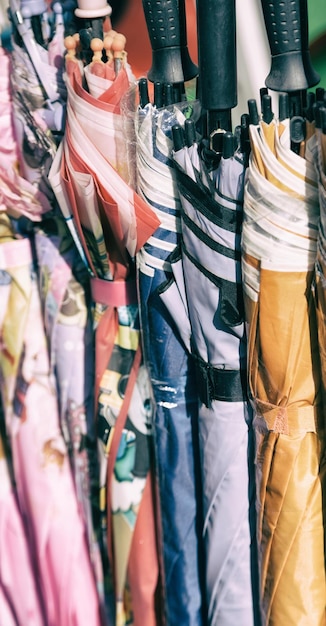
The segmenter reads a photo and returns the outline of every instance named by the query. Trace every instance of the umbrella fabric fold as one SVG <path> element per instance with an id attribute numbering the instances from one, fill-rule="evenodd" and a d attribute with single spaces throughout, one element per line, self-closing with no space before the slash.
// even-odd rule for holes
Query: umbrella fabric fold
<path id="1" fill-rule="evenodd" d="M 100 624 L 99 605 L 86 539 L 84 522 L 78 506 L 67 450 L 61 434 L 55 386 L 51 374 L 36 277 L 33 269 L 31 245 L 28 239 L 15 239 L 3 218 L 1 228 L 2 237 L 1 250 L 2 295 L 1 302 L 1 325 L 2 347 L 0 355 L 1 393 L 7 434 L 10 444 L 19 505 L 23 515 L 30 548 L 32 552 L 37 574 L 37 582 L 44 602 L 45 619 L 48 624 Z"/>
<path id="2" fill-rule="evenodd" d="M 322 494 L 325 477 L 322 461 L 324 450 L 324 428 L 315 308 L 312 293 L 319 215 L 316 177 L 309 162 L 290 151 L 289 127 L 273 121 L 268 132 L 271 136 L 269 146 L 263 124 L 249 126 L 252 148 L 244 198 L 244 219 L 242 236 L 244 297 L 248 332 L 248 366 L 250 395 L 253 408 L 256 446 L 257 515 L 262 623 L 319 624 L 324 623 L 325 605 L 325 573 L 323 539 L 324 535 Z"/>
<path id="3" fill-rule="evenodd" d="M 0 540 L 2 547 L 0 555 L 0 622 L 9 626 L 17 624 L 23 624 L 41 626 L 44 621 L 39 594 L 36 584 L 35 575 L 27 538 L 17 500 L 17 496 L 13 487 L 9 471 L 9 465 L 3 439 L 0 435 Z M 0 406 L 1 432 L 3 431 L 2 424 L 3 414 Z"/>
<path id="4" fill-rule="evenodd" d="M 103 575 L 99 543 L 99 514 L 96 499 L 98 491 L 98 464 L 96 436 L 94 418 L 94 347 L 92 321 L 90 311 L 89 277 L 60 215 L 50 218 L 43 217 L 42 226 L 35 229 L 35 245 L 38 267 L 38 278 L 44 323 L 49 346 L 51 371 L 55 380 L 60 414 L 60 425 L 69 454 L 78 499 L 87 531 L 88 546 L 99 594 L 103 605 Z"/>
<path id="5" fill-rule="evenodd" d="M 17 143 L 18 158 L 20 175 L 31 183 L 51 201 L 53 197 L 52 191 L 48 180 L 48 173 L 58 144 L 62 137 L 64 121 L 64 111 L 66 99 L 66 90 L 59 64 L 63 65 L 63 57 L 58 54 L 50 54 L 47 49 L 36 42 L 30 34 L 35 57 L 42 68 L 42 73 L 39 75 L 24 43 L 17 35 L 15 29 L 12 39 L 10 85 L 12 93 L 13 117 L 14 132 Z"/>
<path id="6" fill-rule="evenodd" d="M 169 625 L 184 623 L 200 626 L 203 622 L 201 585 L 200 550 L 198 539 L 198 528 L 200 516 L 197 506 L 197 493 L 200 483 L 195 461 L 196 455 L 193 432 L 196 428 L 197 410 L 197 398 L 193 366 L 181 338 L 178 327 L 160 297 L 172 277 L 171 258 L 180 248 L 180 205 L 173 166 L 171 159 L 172 141 L 171 128 L 176 121 L 185 119 L 186 112 L 191 113 L 192 104 L 185 103 L 161 109 L 149 103 L 144 109 L 137 109 L 138 100 L 135 90 L 129 92 L 129 117 L 137 110 L 135 125 L 135 139 L 137 191 L 152 208 L 160 221 L 159 226 L 143 246 L 137 256 L 141 327 L 145 362 L 149 369 L 155 405 L 154 426 L 156 485 L 159 510 L 161 555 L 163 571 L 164 593 L 164 615 Z"/>
<path id="7" fill-rule="evenodd" d="M 198 154 L 192 154 L 187 147 L 174 152 L 182 210 L 181 214 L 182 234 L 181 244 L 183 273 L 190 327 L 190 349 L 195 364 L 199 402 L 198 424 L 204 511 L 203 535 L 205 546 L 206 594 L 208 624 L 254 623 L 255 567 L 254 516 L 253 510 L 254 492 L 251 472 L 252 462 L 251 409 L 246 396 L 246 343 L 242 295 L 240 243 L 245 164 L 240 153 L 227 159 L 222 157 L 217 168 L 209 175 L 203 162 L 198 162 Z"/>
<path id="8" fill-rule="evenodd" d="M 316 129 L 312 151 L 315 161 L 318 180 L 319 199 L 320 209 L 320 217 L 317 247 L 317 255 L 315 268 L 316 272 L 315 299 L 318 328 L 318 340 L 321 363 L 321 371 L 324 406 L 326 402 L 326 366 L 325 351 L 326 347 L 325 324 L 326 303 L 325 299 L 326 277 L 326 186 L 326 142 L 325 135 L 320 129 Z"/>
<path id="9" fill-rule="evenodd" d="M 13 122 L 12 99 L 12 95 L 10 85 L 10 73 L 12 69 L 12 62 L 10 53 L 3 48 L 0 48 L 0 83 L 1 87 L 0 91 L 1 133 L 2 139 L 0 155 L 1 155 L 1 165 L 2 167 L 9 162 L 14 165 L 17 163 L 18 155 L 17 145 L 14 134 Z"/>
<path id="10" fill-rule="evenodd" d="M 19 150 L 16 139 L 14 124 L 13 99 L 12 90 L 10 79 L 13 71 L 12 58 L 9 52 L 0 48 L 0 76 L 1 94 L 0 98 L 1 114 L 0 118 L 1 128 L 0 173 L 1 184 L 0 197 L 0 206 L 2 210 L 9 211 L 12 218 L 16 219 L 23 215 L 28 218 L 34 221 L 40 221 L 42 214 L 51 210 L 51 205 L 46 195 L 30 182 L 23 177 L 19 167 Z"/>

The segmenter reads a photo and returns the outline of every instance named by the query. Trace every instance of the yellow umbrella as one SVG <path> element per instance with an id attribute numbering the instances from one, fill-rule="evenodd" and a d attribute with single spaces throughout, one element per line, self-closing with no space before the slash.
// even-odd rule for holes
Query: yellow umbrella
<path id="1" fill-rule="evenodd" d="M 273 120 L 274 137 L 268 145 L 262 123 L 250 126 L 252 150 L 244 196 L 244 221 L 242 238 L 244 299 L 248 329 L 248 357 L 249 387 L 255 416 L 258 535 L 262 624 L 324 625 L 325 600 L 324 539 L 322 489 L 325 471 L 320 467 L 324 446 L 324 429 L 316 319 L 312 290 L 318 230 L 319 212 L 317 182 L 311 163 L 290 151 L 289 129 Z M 287 150 L 286 167 L 282 161 Z"/>

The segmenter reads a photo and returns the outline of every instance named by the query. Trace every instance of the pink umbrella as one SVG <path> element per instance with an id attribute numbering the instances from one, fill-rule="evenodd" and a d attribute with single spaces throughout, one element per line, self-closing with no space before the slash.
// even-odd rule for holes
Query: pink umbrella
<path id="1" fill-rule="evenodd" d="M 53 209 L 45 194 L 15 172 L 16 147 L 11 124 L 11 98 L 9 88 L 9 57 L 2 53 L 0 57 L 3 82 L 8 91 L 3 92 L 3 108 L 6 115 L 10 153 L 0 155 L 1 164 L 0 175 L 1 182 L 0 263 L 1 288 L 0 323 L 1 348 L 0 357 L 0 390 L 5 426 L 13 463 L 13 474 L 17 490 L 17 501 L 8 483 L 6 468 L 2 463 L 2 486 L 4 494 L 1 504 L 1 585 L 0 598 L 2 623 L 39 623 L 51 625 L 100 624 L 99 603 L 86 539 L 85 524 L 78 503 L 66 445 L 61 433 L 55 380 L 51 371 L 30 240 L 15 231 L 16 220 L 23 215 L 37 223 Z M 16 594 L 20 587 L 20 575 L 24 576 L 24 589 L 18 599 Z M 15 532 L 18 537 L 15 550 L 10 540 Z M 42 616 L 38 594 L 45 612 Z M 19 556 L 19 573 L 15 573 Z"/>
<path id="2" fill-rule="evenodd" d="M 0 554 L 0 623 L 9 626 L 14 626 L 18 623 L 30 626 L 41 626 L 44 622 L 44 616 L 42 612 L 40 599 L 36 584 L 29 546 L 15 492 L 11 482 L 6 451 L 0 434 L 0 541 L 2 548 Z M 0 407 L 0 420 L 4 419 Z"/>
<path id="3" fill-rule="evenodd" d="M 19 504 L 25 518 L 29 544 L 36 564 L 38 584 L 43 597 L 47 623 L 53 625 L 89 624 L 100 625 L 98 598 L 86 541 L 84 523 L 79 509 L 66 446 L 60 431 L 57 399 L 53 380 L 51 374 L 38 290 L 32 266 L 32 257 L 30 243 L 27 239 L 10 238 L 10 228 L 3 223 L 1 230 L 6 239 L 1 245 L 1 271 L 2 275 L 1 324 L 2 350 L 0 354 L 0 369 L 1 391 L 6 427 L 10 443 Z"/>

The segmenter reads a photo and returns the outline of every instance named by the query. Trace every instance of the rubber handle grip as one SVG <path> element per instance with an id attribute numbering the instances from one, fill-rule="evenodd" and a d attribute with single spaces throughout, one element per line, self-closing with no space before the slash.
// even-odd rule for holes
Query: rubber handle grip
<path id="1" fill-rule="evenodd" d="M 237 105 L 237 77 L 235 0 L 197 0 L 197 9 L 198 48 L 199 64 L 199 76 L 200 98 L 203 108 L 207 110 L 228 110 Z"/>
<path id="2" fill-rule="evenodd" d="M 166 83 L 180 83 L 191 79 L 198 74 L 198 67 L 191 61 L 187 46 L 186 26 L 185 5 L 184 0 L 143 0 L 143 7 L 147 28 L 152 49 L 152 65 L 147 76 L 151 82 L 160 81 Z"/>
<path id="3" fill-rule="evenodd" d="M 155 3 L 151 0 L 143 0 L 143 7 L 149 36 L 152 48 L 152 50 L 157 50 L 163 48 L 176 47 L 180 47 L 180 30 L 178 4 L 177 0 L 155 0 Z"/>
<path id="4" fill-rule="evenodd" d="M 274 90 L 291 92 L 306 89 L 318 83 L 320 78 L 313 68 L 310 60 L 308 36 L 308 21 L 307 0 L 261 0 L 266 30 L 272 58 L 271 70 L 265 82 L 267 87 Z"/>

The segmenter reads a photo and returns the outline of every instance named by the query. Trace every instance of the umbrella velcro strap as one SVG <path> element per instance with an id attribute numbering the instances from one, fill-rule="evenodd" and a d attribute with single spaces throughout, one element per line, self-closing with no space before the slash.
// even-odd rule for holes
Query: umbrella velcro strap
<path id="1" fill-rule="evenodd" d="M 101 279 L 97 277 L 91 277 L 91 292 L 93 301 L 105 305 L 115 307 L 123 306 L 137 303 L 137 293 L 135 280 L 122 281 L 112 281 Z"/>
<path id="2" fill-rule="evenodd" d="M 197 389 L 200 400 L 207 408 L 211 408 L 212 401 L 217 400 L 227 402 L 243 402 L 246 397 L 246 373 L 242 370 L 230 370 L 217 368 L 203 360 L 198 354 L 192 353 L 195 364 Z"/>
<path id="3" fill-rule="evenodd" d="M 286 435 L 297 435 L 308 432 L 317 432 L 319 416 L 321 407 L 317 405 L 311 405 L 298 407 L 293 405 L 287 407 L 277 406 L 255 399 L 253 401 L 256 414 L 255 419 L 255 424 L 258 428 L 262 427 L 266 428 L 270 431 Z"/>

